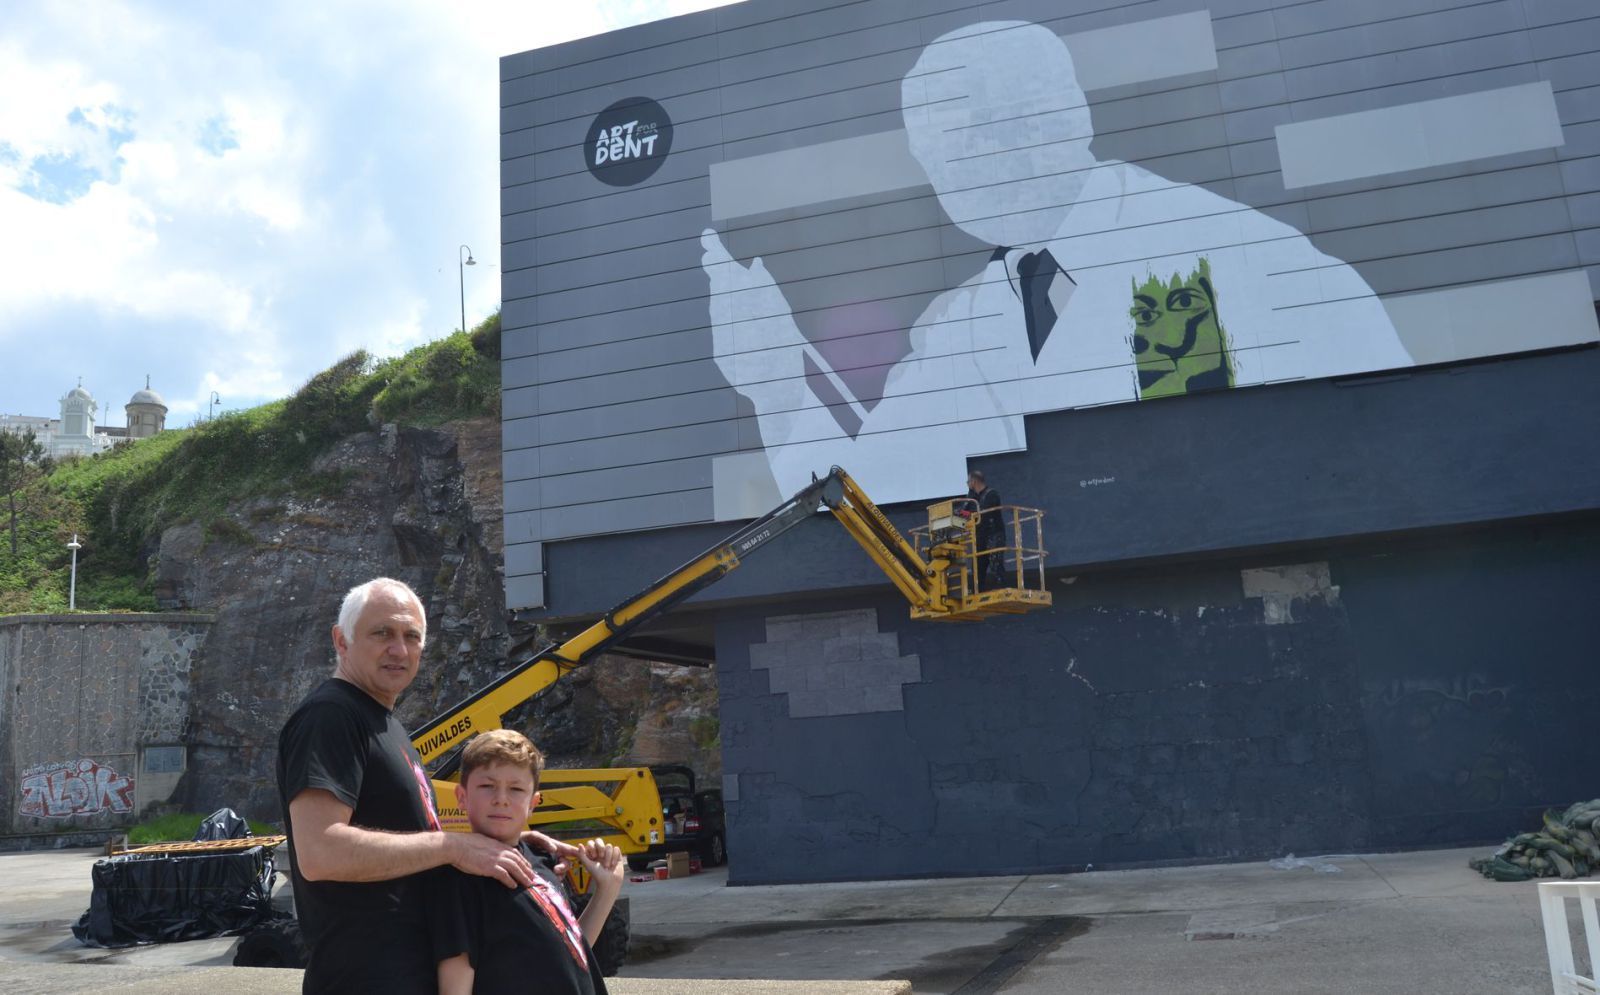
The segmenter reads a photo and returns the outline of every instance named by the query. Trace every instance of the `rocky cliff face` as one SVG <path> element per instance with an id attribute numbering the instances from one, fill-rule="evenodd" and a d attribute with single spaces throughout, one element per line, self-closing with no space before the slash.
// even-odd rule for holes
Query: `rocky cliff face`
<path id="1" fill-rule="evenodd" d="M 275 781 L 276 735 L 294 705 L 334 669 L 330 630 L 345 590 L 375 576 L 392 576 L 410 583 L 423 599 L 430 627 L 420 675 L 397 709 L 407 726 L 417 725 L 503 672 L 508 647 L 524 634 L 508 631 L 502 584 L 501 486 L 498 420 L 480 419 L 428 429 L 386 427 L 346 437 L 312 467 L 320 496 L 262 497 L 230 508 L 222 520 L 173 527 L 162 536 L 154 570 L 163 607 L 215 612 L 217 619 L 192 675 L 189 771 L 178 794 L 186 806 L 203 811 L 227 804 L 256 819 L 279 819 Z M 607 659 L 567 677 L 507 721 L 548 750 L 554 766 L 586 766 L 614 762 L 692 762 L 705 777 L 720 776 L 720 752 L 716 747 L 714 679 L 709 672 Z"/>

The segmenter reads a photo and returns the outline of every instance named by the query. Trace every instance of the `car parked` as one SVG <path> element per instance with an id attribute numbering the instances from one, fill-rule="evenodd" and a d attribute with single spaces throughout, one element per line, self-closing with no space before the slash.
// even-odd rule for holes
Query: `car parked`
<path id="1" fill-rule="evenodd" d="M 653 845 L 645 853 L 630 855 L 628 864 L 636 871 L 644 871 L 650 862 L 675 852 L 686 852 L 699 857 L 704 866 L 719 866 L 726 862 L 726 827 L 722 791 L 715 789 L 698 790 L 693 769 L 683 765 L 660 765 L 651 767 L 662 802 L 664 831 L 662 842 Z"/>

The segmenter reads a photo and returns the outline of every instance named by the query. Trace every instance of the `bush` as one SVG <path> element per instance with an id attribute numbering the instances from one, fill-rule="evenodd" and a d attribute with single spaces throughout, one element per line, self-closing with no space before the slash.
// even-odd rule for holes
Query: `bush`
<path id="1" fill-rule="evenodd" d="M 129 829 L 127 836 L 129 845 L 143 845 L 161 842 L 191 841 L 200 825 L 209 814 L 179 812 L 162 815 L 142 822 Z M 278 831 L 270 825 L 252 820 L 247 820 L 254 835 L 275 835 Z"/>

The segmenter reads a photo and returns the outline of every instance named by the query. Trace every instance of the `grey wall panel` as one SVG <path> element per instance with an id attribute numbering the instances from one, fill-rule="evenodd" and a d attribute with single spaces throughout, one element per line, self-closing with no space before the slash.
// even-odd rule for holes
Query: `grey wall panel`
<path id="1" fill-rule="evenodd" d="M 534 542 L 512 543 L 506 546 L 505 559 L 506 572 L 508 576 L 520 576 L 542 572 L 543 566 L 542 544 Z"/>
<path id="2" fill-rule="evenodd" d="M 1213 35 L 1218 49 L 1219 73 L 1222 78 L 1230 78 L 1231 72 L 1228 66 L 1229 53 L 1262 46 L 1270 45 L 1275 54 L 1277 49 L 1277 29 L 1271 9 L 1230 12 L 1229 4 L 1211 3 Z M 1247 62 L 1256 59 L 1253 54 L 1244 57 Z M 1274 54 L 1272 62 L 1281 63 L 1280 57 Z"/>
<path id="3" fill-rule="evenodd" d="M 587 347 L 577 347 L 542 355 L 541 380 L 534 382 L 562 381 L 583 377 L 591 377 L 617 370 L 631 370 L 704 359 L 709 331 L 697 328 L 671 334 L 657 334 L 611 343 L 602 343 Z"/>
<path id="4" fill-rule="evenodd" d="M 1585 13 L 1584 19 L 1531 30 L 1527 34 L 1535 58 L 1546 60 L 1587 53 L 1600 48 L 1600 13 L 1591 6 Z"/>
<path id="5" fill-rule="evenodd" d="M 540 512 L 537 508 L 512 510 L 508 507 L 505 517 L 506 539 L 507 544 L 533 541 L 545 532 L 540 523 Z"/>
<path id="6" fill-rule="evenodd" d="M 732 421 L 714 424 L 652 430 L 604 440 L 599 444 L 584 442 L 541 447 L 540 459 L 541 471 L 551 475 L 634 465 L 645 465 L 661 461 L 723 454 L 737 450 L 737 429 Z M 513 423 L 508 423 L 507 433 Z"/>
<path id="7" fill-rule="evenodd" d="M 517 244 L 520 250 L 513 268 L 548 265 L 581 258 L 603 259 L 614 252 L 636 246 L 652 246 L 677 242 L 689 246 L 698 252 L 698 232 L 685 233 L 683 219 L 675 212 L 647 214 L 643 216 L 570 230 Z M 508 258 L 506 265 L 513 265 Z"/>
<path id="8" fill-rule="evenodd" d="M 595 403 L 607 403 L 627 399 L 638 400 L 704 391 L 727 391 L 726 382 L 712 360 L 702 358 L 674 364 L 666 368 L 648 366 L 626 371 L 548 382 L 527 390 L 537 393 L 538 402 L 544 413 L 578 410 Z"/>
<path id="9" fill-rule="evenodd" d="M 511 481 L 536 478 L 541 475 L 540 469 L 539 450 L 535 447 L 528 447 L 513 449 L 508 447 L 502 457 L 504 481 Z"/>
<path id="10" fill-rule="evenodd" d="M 545 606 L 544 574 L 532 574 L 521 576 L 508 576 L 506 580 L 506 589 L 507 603 L 521 608 L 535 608 Z"/>
<path id="11" fill-rule="evenodd" d="M 536 216 L 534 211 L 508 213 L 502 219 L 502 236 L 508 239 L 531 238 L 544 233 L 554 234 L 586 228 L 590 226 L 620 222 L 645 214 L 694 213 L 688 209 L 704 207 L 709 201 L 704 181 L 691 176 L 667 181 L 659 173 L 644 184 L 608 195 L 597 184 L 584 195 L 569 201 L 541 205 Z"/>
<path id="12" fill-rule="evenodd" d="M 507 420 L 513 420 L 529 417 L 538 413 L 537 408 L 540 399 L 538 386 L 527 386 L 502 391 L 501 408 L 502 417 Z"/>
<path id="13" fill-rule="evenodd" d="M 708 487 L 703 490 L 588 502 L 550 510 L 544 514 L 544 527 L 548 535 L 554 538 L 581 535 L 648 530 L 708 517 L 711 495 Z"/>
<path id="14" fill-rule="evenodd" d="M 514 326 L 506 324 L 507 316 L 503 308 L 502 313 L 502 359 L 532 356 L 537 351 L 537 330 L 531 322 Z"/>
<path id="15" fill-rule="evenodd" d="M 632 466 L 546 477 L 541 480 L 541 506 L 549 509 L 589 503 L 596 494 L 628 494 L 649 495 L 706 489 L 711 486 L 711 462 L 700 458 L 657 462 L 644 467 Z"/>
<path id="16" fill-rule="evenodd" d="M 1521 239 L 1508 243 L 1470 246 L 1457 249 L 1432 251 L 1427 254 L 1375 259 L 1363 266 L 1362 273 L 1377 294 L 1399 293 L 1573 268 L 1579 265 L 1572 234 L 1563 233 Z"/>
<path id="17" fill-rule="evenodd" d="M 729 390 L 712 392 L 694 392 L 661 398 L 595 405 L 580 409 L 540 415 L 541 443 L 546 446 L 591 439 L 605 439 L 649 430 L 688 425 L 701 425 L 737 417 L 735 395 Z"/>
<path id="18" fill-rule="evenodd" d="M 586 348 L 603 343 L 641 341 L 658 336 L 680 334 L 705 327 L 707 321 L 704 304 L 700 301 L 675 301 L 630 309 L 622 316 L 609 315 L 589 316 L 541 325 L 537 331 L 541 351 L 547 354 Z"/>

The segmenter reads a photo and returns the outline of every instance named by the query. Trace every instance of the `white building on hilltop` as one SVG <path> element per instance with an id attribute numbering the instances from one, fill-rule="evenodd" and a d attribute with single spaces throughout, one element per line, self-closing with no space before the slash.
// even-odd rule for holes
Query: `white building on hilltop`
<path id="1" fill-rule="evenodd" d="M 164 430 L 168 409 L 160 394 L 151 389 L 148 376 L 146 386 L 134 393 L 125 407 L 126 427 L 97 426 L 98 403 L 80 382 L 60 399 L 59 417 L 0 414 L 0 432 L 21 435 L 31 431 L 49 456 L 57 459 L 72 456 L 86 456 L 109 450 L 118 440 L 149 438 Z"/>

